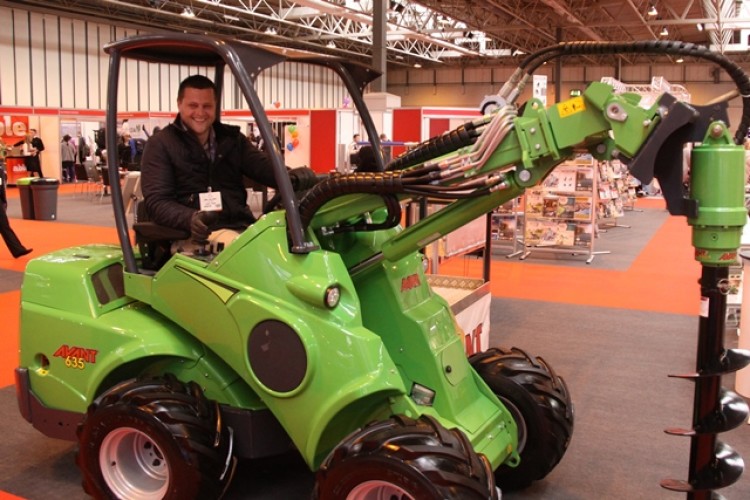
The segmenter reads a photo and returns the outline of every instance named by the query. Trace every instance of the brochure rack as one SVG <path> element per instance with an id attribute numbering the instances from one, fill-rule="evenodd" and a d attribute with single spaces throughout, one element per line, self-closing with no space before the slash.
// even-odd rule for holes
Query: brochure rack
<path id="1" fill-rule="evenodd" d="M 626 167 L 616 160 L 604 162 L 597 162 L 598 181 L 597 186 L 597 225 L 600 230 L 606 227 L 618 227 L 629 228 L 630 226 L 617 223 L 618 219 L 624 216 L 625 210 L 633 210 L 636 197 L 635 187 L 632 183 Z"/>
<path id="2" fill-rule="evenodd" d="M 597 229 L 596 219 L 597 215 L 596 201 L 598 178 L 595 161 L 590 156 L 585 155 L 557 167 L 537 189 L 527 191 L 524 201 L 524 218 L 523 245 L 525 249 L 520 258 L 522 261 L 533 252 L 553 253 L 574 256 L 585 255 L 587 264 L 591 263 L 595 255 L 609 253 L 593 250 Z"/>
<path id="3" fill-rule="evenodd" d="M 519 198 L 514 198 L 496 209 L 490 214 L 491 218 L 491 232 L 490 236 L 492 249 L 492 254 L 501 254 L 505 253 L 507 258 L 515 257 L 521 253 L 523 225 L 523 212 L 519 213 L 522 203 Z"/>

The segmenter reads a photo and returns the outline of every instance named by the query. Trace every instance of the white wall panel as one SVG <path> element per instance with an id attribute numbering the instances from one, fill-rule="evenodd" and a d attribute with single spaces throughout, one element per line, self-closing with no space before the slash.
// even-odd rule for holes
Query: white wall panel
<path id="1" fill-rule="evenodd" d="M 48 106 L 46 95 L 48 73 L 47 75 L 45 44 L 45 21 L 43 15 L 32 13 L 29 18 L 30 56 L 30 70 L 28 76 L 28 81 L 31 87 L 31 103 L 35 106 Z M 38 34 L 42 34 L 41 38 Z"/>
<path id="2" fill-rule="evenodd" d="M 4 7 L 0 7 L 0 18 L 6 20 L 5 29 L 0 29 L 0 64 L 3 68 L 0 68 L 0 103 L 6 103 L 11 102 L 15 103 L 16 99 L 16 86 L 15 82 L 16 74 L 15 68 L 14 33 L 14 29 L 15 25 L 12 10 Z"/>
<path id="3" fill-rule="evenodd" d="M 60 22 L 58 18 L 51 16 L 44 16 L 44 41 L 45 51 L 44 64 L 38 66 L 43 66 L 45 73 L 45 106 L 54 107 L 63 107 L 63 103 L 61 93 L 61 61 L 60 32 L 59 28 Z M 35 99 L 41 95 L 35 94 Z"/>
<path id="4" fill-rule="evenodd" d="M 137 66 L 138 88 L 139 90 L 137 110 L 148 110 L 150 102 L 150 95 L 153 90 L 151 83 L 150 65 L 145 62 L 139 62 Z"/>
<path id="5" fill-rule="evenodd" d="M 585 77 L 584 76 L 584 67 L 565 67 L 565 65 L 562 69 L 562 81 L 577 82 L 583 82 Z"/>
<path id="6" fill-rule="evenodd" d="M 61 17 L 59 27 L 60 32 L 59 35 L 60 45 L 59 49 L 60 59 L 60 69 L 58 75 L 50 75 L 50 81 L 58 80 L 61 94 L 61 106 L 67 108 L 75 108 L 75 83 L 73 73 L 73 66 L 75 46 L 73 40 L 73 25 L 71 20 Z"/>
<path id="7" fill-rule="evenodd" d="M 715 66 L 704 64 L 690 64 L 685 67 L 685 77 L 686 81 L 692 81 L 705 83 L 714 81 L 714 75 L 713 73 Z M 723 71 L 719 72 L 724 75 Z"/>
<path id="8" fill-rule="evenodd" d="M 75 100 L 74 105 L 75 108 L 84 109 L 88 108 L 89 83 L 86 77 L 87 53 L 87 23 L 81 20 L 73 20 L 73 31 L 72 43 L 73 53 L 72 79 L 74 86 L 74 96 Z"/>
<path id="9" fill-rule="evenodd" d="M 85 46 L 85 59 L 84 66 L 80 73 L 80 78 L 82 78 L 87 88 L 87 107 L 90 109 L 103 109 L 104 107 L 101 97 L 100 81 L 102 80 L 99 55 L 101 51 L 98 34 L 98 25 L 94 23 L 88 23 L 86 26 L 85 35 L 86 39 Z M 77 50 L 81 50 L 80 46 Z"/>
<path id="10" fill-rule="evenodd" d="M 632 84 L 650 83 L 652 74 L 649 66 L 623 66 L 621 73 L 620 80 L 627 83 Z M 608 76 L 614 76 L 614 71 L 612 70 Z"/>
<path id="11" fill-rule="evenodd" d="M 109 74 L 109 60 L 103 52 L 99 57 L 98 68 L 99 66 L 99 109 L 105 109 L 107 106 L 107 88 L 109 84 L 108 76 Z M 108 26 L 100 24 L 97 28 L 97 35 L 100 48 L 112 39 L 110 34 L 112 29 Z"/>
<path id="12" fill-rule="evenodd" d="M 181 78 L 180 73 L 178 68 L 172 66 L 168 66 L 168 97 L 169 109 L 177 109 L 176 106 L 177 93 L 179 85 Z"/>
<path id="13" fill-rule="evenodd" d="M 447 68 L 433 71 L 433 81 L 439 84 L 446 83 L 462 83 L 462 72 L 460 69 Z"/>
<path id="14" fill-rule="evenodd" d="M 160 100 L 161 83 L 160 82 L 159 65 L 154 63 L 145 63 L 147 68 L 145 72 L 148 76 L 148 83 L 149 89 L 148 96 L 148 100 L 145 108 L 153 111 L 161 111 Z"/>
<path id="15" fill-rule="evenodd" d="M 161 92 L 160 93 L 160 111 L 168 111 L 174 109 L 176 110 L 176 106 L 175 99 L 172 98 L 171 81 L 168 65 L 160 64 L 159 80 Z"/>
<path id="16" fill-rule="evenodd" d="M 29 29 L 29 13 L 24 11 L 14 10 L 12 18 L 13 20 L 15 63 L 16 87 L 16 105 L 29 106 L 33 105 L 32 98 L 31 71 Z"/>
<path id="17" fill-rule="evenodd" d="M 492 83 L 494 77 L 492 68 L 468 68 L 464 70 L 464 82 L 471 83 Z"/>

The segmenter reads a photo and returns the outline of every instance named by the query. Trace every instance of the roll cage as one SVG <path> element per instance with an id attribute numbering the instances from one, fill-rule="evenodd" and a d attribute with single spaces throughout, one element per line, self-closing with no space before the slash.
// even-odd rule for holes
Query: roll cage
<path id="1" fill-rule="evenodd" d="M 110 56 L 107 99 L 106 130 L 117 130 L 119 75 L 123 59 L 156 63 L 214 67 L 214 82 L 220 95 L 223 90 L 224 71 L 227 66 L 234 76 L 265 143 L 271 146 L 269 154 L 287 222 L 290 249 L 291 253 L 308 253 L 314 245 L 306 239 L 300 217 L 298 203 L 279 146 L 274 138 L 270 122 L 254 86 L 255 81 L 262 71 L 284 62 L 297 62 L 326 67 L 338 74 L 350 94 L 366 132 L 374 147 L 379 148 L 379 135 L 362 96 L 366 85 L 381 75 L 371 68 L 335 57 L 266 45 L 200 35 L 175 33 L 136 36 L 107 44 L 103 49 Z M 130 239 L 117 169 L 110 168 L 108 173 L 112 191 L 112 201 L 119 241 L 122 247 L 125 270 L 131 273 L 140 273 Z M 109 133 L 106 140 L 108 165 L 117 165 L 117 134 Z M 221 94 L 217 100 L 217 117 L 221 116 Z"/>

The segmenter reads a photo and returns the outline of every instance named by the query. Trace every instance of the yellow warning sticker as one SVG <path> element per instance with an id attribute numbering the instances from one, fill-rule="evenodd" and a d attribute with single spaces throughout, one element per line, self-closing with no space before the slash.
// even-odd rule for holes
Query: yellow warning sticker
<path id="1" fill-rule="evenodd" d="M 564 118 L 579 112 L 585 111 L 585 105 L 584 100 L 582 96 L 578 96 L 562 102 L 557 104 L 558 112 L 560 117 Z"/>

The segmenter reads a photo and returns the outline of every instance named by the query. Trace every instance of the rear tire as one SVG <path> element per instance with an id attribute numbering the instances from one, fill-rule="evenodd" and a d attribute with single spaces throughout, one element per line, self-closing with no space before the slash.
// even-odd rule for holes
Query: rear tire
<path id="1" fill-rule="evenodd" d="M 193 382 L 185 384 L 171 376 L 141 380 L 132 380 L 119 384 L 102 395 L 90 406 L 78 430 L 79 449 L 75 459 L 82 473 L 84 491 L 96 498 L 117 498 L 130 500 L 183 499 L 213 499 L 221 497 L 229 483 L 234 469 L 235 461 L 231 455 L 232 445 L 231 430 L 222 426 L 218 404 L 207 400 L 199 386 Z"/>
<path id="2" fill-rule="evenodd" d="M 470 362 L 480 376 L 508 409 L 516 422 L 518 429 L 518 449 L 521 460 L 517 467 L 502 465 L 495 470 L 495 483 L 504 490 L 514 490 L 526 487 L 535 481 L 544 478 L 559 463 L 566 451 L 572 436 L 574 421 L 573 405 L 566 385 L 563 379 L 555 374 L 541 357 L 533 359 L 524 351 L 515 347 L 510 349 L 496 348 L 470 356 Z"/>
<path id="3" fill-rule="evenodd" d="M 365 500 L 385 498 L 403 500 L 448 499 L 462 500 L 481 499 L 498 499 L 488 462 L 475 453 L 465 435 L 457 429 L 448 430 L 431 417 L 423 416 L 418 421 L 400 415 L 387 420 L 373 423 L 350 435 L 332 452 L 322 465 L 318 473 L 314 497 L 321 500 Z"/>

